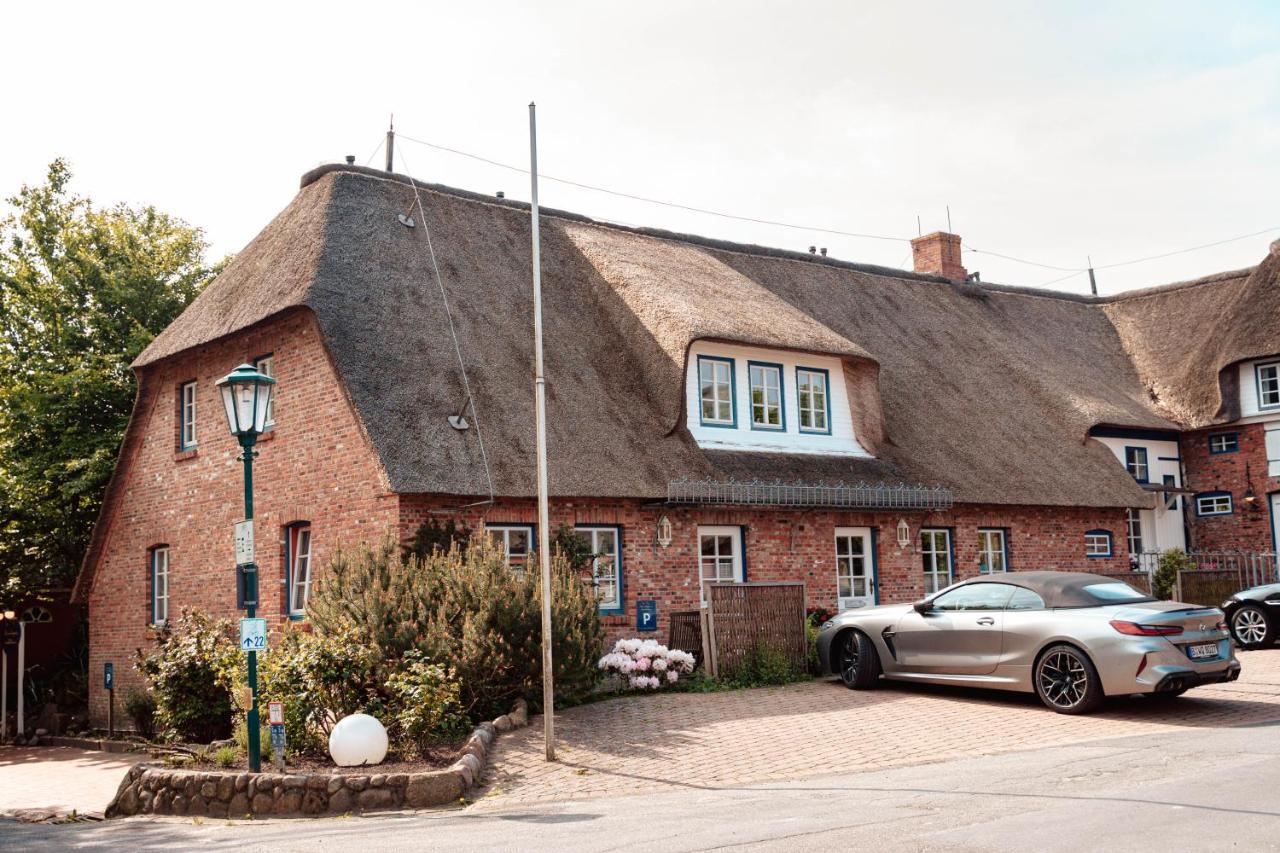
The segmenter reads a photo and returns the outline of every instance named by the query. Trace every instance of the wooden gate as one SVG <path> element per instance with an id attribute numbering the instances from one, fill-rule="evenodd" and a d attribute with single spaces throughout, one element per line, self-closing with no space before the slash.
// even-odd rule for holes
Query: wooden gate
<path id="1" fill-rule="evenodd" d="M 770 647 L 783 654 L 797 673 L 806 670 L 808 649 L 805 628 L 805 587 L 803 583 L 752 583 L 708 584 L 707 630 L 709 641 L 704 651 L 710 658 L 710 671 L 716 675 L 731 675 L 752 653 Z"/>

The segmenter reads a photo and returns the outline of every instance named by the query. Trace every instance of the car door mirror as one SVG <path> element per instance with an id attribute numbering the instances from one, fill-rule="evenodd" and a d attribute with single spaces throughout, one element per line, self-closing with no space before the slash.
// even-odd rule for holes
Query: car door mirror
<path id="1" fill-rule="evenodd" d="M 921 600 L 913 604 L 913 608 L 919 614 L 924 615 L 933 610 L 933 603 L 929 600 Z"/>

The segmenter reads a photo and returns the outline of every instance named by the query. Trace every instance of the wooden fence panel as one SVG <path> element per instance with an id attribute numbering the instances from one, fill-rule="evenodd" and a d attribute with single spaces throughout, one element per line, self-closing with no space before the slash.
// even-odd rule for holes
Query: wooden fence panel
<path id="1" fill-rule="evenodd" d="M 701 614 L 697 610 L 675 612 L 671 613 L 671 624 L 668 648 L 682 650 L 693 654 L 699 666 L 703 664 L 704 656 L 702 645 Z"/>
<path id="2" fill-rule="evenodd" d="M 708 598 L 713 649 L 717 657 L 717 666 L 712 670 L 722 675 L 731 675 L 754 650 L 771 646 L 783 653 L 797 672 L 806 671 L 808 650 L 805 628 L 805 588 L 803 583 L 745 583 L 741 584 L 710 584 Z"/>
<path id="3" fill-rule="evenodd" d="M 1216 607 L 1233 594 L 1247 585 L 1239 570 L 1233 569 L 1179 571 L 1175 596 L 1176 600 L 1195 605 Z"/>

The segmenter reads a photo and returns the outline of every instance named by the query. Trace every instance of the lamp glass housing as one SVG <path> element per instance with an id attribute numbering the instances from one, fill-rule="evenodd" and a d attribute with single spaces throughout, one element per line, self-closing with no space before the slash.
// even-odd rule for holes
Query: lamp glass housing
<path id="1" fill-rule="evenodd" d="M 230 431 L 235 437 L 255 436 L 265 432 L 267 418 L 276 380 L 260 372 L 249 364 L 242 364 L 218 382 Z"/>

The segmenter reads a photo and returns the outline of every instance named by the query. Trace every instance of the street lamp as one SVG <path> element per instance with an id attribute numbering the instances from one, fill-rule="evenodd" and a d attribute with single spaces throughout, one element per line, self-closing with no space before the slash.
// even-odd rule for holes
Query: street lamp
<path id="1" fill-rule="evenodd" d="M 259 371 L 249 364 L 242 364 L 215 384 L 221 389 L 229 430 L 237 438 L 242 449 L 241 459 L 244 465 L 244 516 L 246 524 L 251 525 L 253 517 L 253 492 L 252 467 L 258 435 L 264 432 L 275 380 Z M 249 767 L 252 772 L 259 772 L 261 764 L 260 726 L 258 704 L 256 651 L 250 649 L 247 662 L 251 702 L 247 717 Z M 258 587 L 256 566 L 251 562 L 244 566 L 243 593 L 247 618 L 255 619 Z"/>

